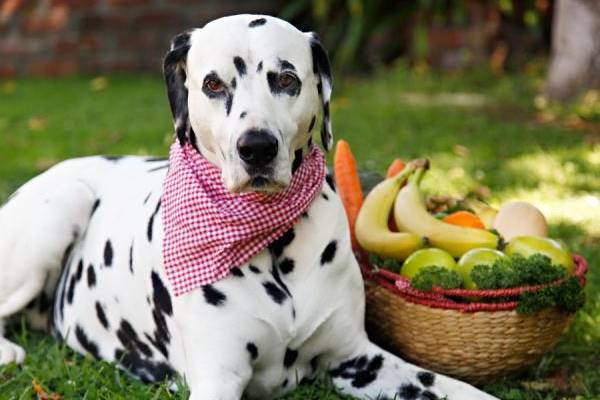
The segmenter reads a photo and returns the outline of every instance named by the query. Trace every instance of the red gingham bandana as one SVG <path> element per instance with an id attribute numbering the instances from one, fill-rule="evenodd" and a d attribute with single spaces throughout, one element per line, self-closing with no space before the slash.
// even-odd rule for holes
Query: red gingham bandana
<path id="1" fill-rule="evenodd" d="M 325 172 L 325 159 L 320 149 L 313 145 L 310 151 L 294 174 L 288 187 L 281 192 L 273 195 L 257 193 L 232 194 L 223 185 L 220 170 L 203 157 L 189 144 L 182 146 L 177 142 L 171 146 L 169 171 L 166 178 L 162 200 L 162 214 L 164 229 L 163 254 L 166 273 L 172 285 L 176 297 L 204 285 L 213 283 L 227 276 L 233 267 L 242 265 L 291 228 L 321 190 Z"/>

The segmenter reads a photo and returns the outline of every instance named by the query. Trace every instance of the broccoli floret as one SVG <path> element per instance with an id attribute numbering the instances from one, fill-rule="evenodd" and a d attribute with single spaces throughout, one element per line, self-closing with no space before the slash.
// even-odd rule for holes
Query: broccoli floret
<path id="1" fill-rule="evenodd" d="M 500 259 L 491 265 L 476 265 L 471 272 L 471 277 L 478 287 L 482 289 L 499 289 L 525 286 L 549 284 L 565 277 L 567 271 L 559 266 L 552 265 L 551 259 L 541 254 L 535 254 L 526 258 L 520 255 L 514 255 Z M 573 313 L 583 306 L 585 299 L 583 289 L 576 277 L 571 277 L 557 285 L 551 285 L 538 291 L 526 293 L 519 296 L 519 305 L 516 312 L 530 314 L 545 308 L 556 307 L 564 312 Z"/>
<path id="2" fill-rule="evenodd" d="M 428 266 L 421 269 L 411 280 L 411 286 L 417 290 L 426 291 L 431 291 L 434 286 L 438 286 L 444 289 L 451 289 L 460 288 L 462 285 L 462 278 L 457 272 L 444 267 L 436 266 Z"/>
<path id="3" fill-rule="evenodd" d="M 521 295 L 519 304 L 517 308 L 517 312 L 523 314 L 531 314 L 545 308 L 556 307 L 560 310 L 567 313 L 574 313 L 584 305 L 585 301 L 585 293 L 579 281 L 576 277 L 570 277 L 558 285 L 551 285 L 536 292 L 532 292 Z"/>
<path id="4" fill-rule="evenodd" d="M 375 265 L 379 267 L 379 268 L 383 268 L 390 271 L 398 273 L 401 268 L 401 263 L 397 260 L 389 258 L 383 258 L 377 255 L 373 254 L 369 254 L 369 262 L 371 265 Z"/>
<path id="5" fill-rule="evenodd" d="M 535 254 L 527 258 L 517 254 L 511 256 L 499 259 L 492 265 L 476 265 L 471 272 L 471 277 L 478 287 L 482 289 L 499 289 L 544 284 L 549 283 L 565 277 L 566 271 L 561 267 L 553 266 L 550 258 L 541 254 Z"/>

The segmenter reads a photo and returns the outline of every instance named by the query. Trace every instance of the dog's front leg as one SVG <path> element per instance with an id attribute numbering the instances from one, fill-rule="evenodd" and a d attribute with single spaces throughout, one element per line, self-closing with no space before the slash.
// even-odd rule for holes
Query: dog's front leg
<path id="1" fill-rule="evenodd" d="M 182 351 L 181 360 L 183 368 L 185 381 L 190 389 L 190 400 L 240 400 L 252 374 L 251 362 L 252 358 L 251 351 L 247 349 L 248 344 L 240 339 L 240 326 L 235 323 L 235 316 L 225 310 L 216 309 L 213 311 L 204 306 L 194 306 L 188 307 L 179 307 L 175 314 L 177 326 L 181 336 Z"/>
<path id="2" fill-rule="evenodd" d="M 344 357 L 333 364 L 330 374 L 336 387 L 342 392 L 361 399 L 403 399 L 426 400 L 437 399 L 460 400 L 492 400 L 496 398 L 477 389 L 469 384 L 435 373 L 427 371 L 404 361 L 370 342 L 366 338 L 350 356 Z"/>

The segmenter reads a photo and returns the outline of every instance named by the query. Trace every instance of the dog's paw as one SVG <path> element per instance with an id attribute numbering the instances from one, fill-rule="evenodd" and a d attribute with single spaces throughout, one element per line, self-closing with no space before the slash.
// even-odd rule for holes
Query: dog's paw
<path id="1" fill-rule="evenodd" d="M 25 352 L 23 348 L 3 338 L 0 338 L 0 366 L 6 365 L 14 362 L 20 364 L 24 361 L 25 357 Z"/>

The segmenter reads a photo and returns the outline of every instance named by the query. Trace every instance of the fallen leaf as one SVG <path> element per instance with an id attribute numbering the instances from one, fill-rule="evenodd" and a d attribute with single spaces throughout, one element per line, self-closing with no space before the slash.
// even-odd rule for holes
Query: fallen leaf
<path id="1" fill-rule="evenodd" d="M 40 131 L 45 129 L 47 125 L 47 120 L 45 117 L 37 116 L 33 116 L 27 121 L 27 125 L 30 130 L 33 131 Z"/>
<path id="2" fill-rule="evenodd" d="M 90 89 L 93 91 L 101 91 L 106 89 L 108 85 L 108 80 L 105 76 L 101 76 L 95 78 L 90 81 Z"/>

